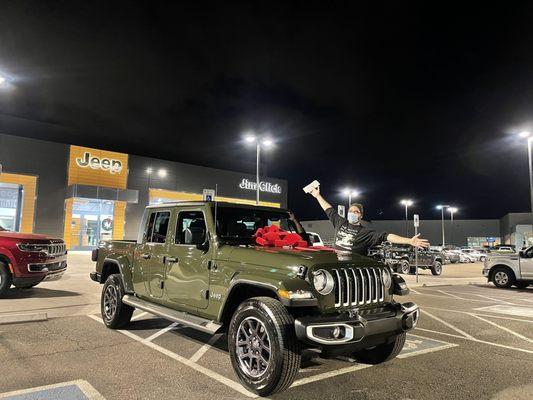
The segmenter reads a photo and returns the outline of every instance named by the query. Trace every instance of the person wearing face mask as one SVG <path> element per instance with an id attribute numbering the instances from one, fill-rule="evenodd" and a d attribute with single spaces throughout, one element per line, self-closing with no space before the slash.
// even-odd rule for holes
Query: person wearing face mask
<path id="1" fill-rule="evenodd" d="M 315 197 L 335 228 L 335 240 L 334 247 L 338 250 L 348 251 L 362 255 L 367 255 L 368 248 L 380 244 L 384 241 L 388 241 L 396 244 L 408 244 L 415 247 L 429 247 L 429 243 L 426 239 L 421 239 L 419 234 L 411 238 L 408 238 L 384 232 L 378 232 L 370 228 L 362 221 L 363 213 L 363 208 L 362 204 L 356 203 L 352 203 L 348 209 L 347 218 L 341 217 L 333 207 L 321 196 L 319 187 L 316 187 L 309 193 Z"/>

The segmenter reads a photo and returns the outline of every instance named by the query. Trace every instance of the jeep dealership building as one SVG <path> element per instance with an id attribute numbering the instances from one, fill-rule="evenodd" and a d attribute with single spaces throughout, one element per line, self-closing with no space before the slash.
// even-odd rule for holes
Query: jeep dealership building
<path id="1" fill-rule="evenodd" d="M 0 134 L 0 162 L 2 169 L 0 176 L 0 225 L 8 229 L 28 233 L 42 233 L 64 238 L 69 250 L 87 250 L 93 248 L 102 239 L 133 239 L 137 237 L 138 226 L 146 205 L 170 201 L 201 200 L 212 195 L 217 187 L 217 200 L 247 204 L 255 204 L 256 194 L 256 179 L 255 175 L 210 168 L 151 158 L 71 145 Z M 266 177 L 261 177 L 260 188 L 260 205 L 287 208 L 287 181 Z"/>

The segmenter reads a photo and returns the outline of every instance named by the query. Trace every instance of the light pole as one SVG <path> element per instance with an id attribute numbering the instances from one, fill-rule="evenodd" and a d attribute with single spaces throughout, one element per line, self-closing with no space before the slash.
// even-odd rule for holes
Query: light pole
<path id="1" fill-rule="evenodd" d="M 0 86 L 1 86 L 7 82 L 6 76 L 5 78 L 4 76 L 0 74 Z"/>
<path id="2" fill-rule="evenodd" d="M 347 211 L 350 207 L 352 202 L 352 198 L 355 197 L 359 196 L 359 192 L 355 190 L 348 188 L 343 190 L 343 194 L 348 197 L 348 206 Z"/>
<path id="3" fill-rule="evenodd" d="M 527 139 L 528 151 L 529 176 L 530 192 L 530 199 L 532 218 L 532 232 L 533 230 L 533 172 L 532 149 L 532 141 L 533 137 L 529 131 L 524 131 L 520 133 L 520 137 Z"/>
<path id="4" fill-rule="evenodd" d="M 458 211 L 458 208 L 454 207 L 449 207 L 448 210 L 450 213 L 451 220 L 450 239 L 450 243 L 453 244 L 453 231 L 454 225 L 453 227 L 454 221 L 454 213 Z"/>
<path id="5" fill-rule="evenodd" d="M 405 208 L 405 221 L 406 233 L 406 237 L 409 237 L 408 228 L 408 207 L 412 206 L 413 205 L 413 201 L 412 200 L 404 199 L 400 202 Z"/>
<path id="6" fill-rule="evenodd" d="M 444 218 L 444 209 L 450 207 L 450 205 L 438 205 L 436 208 L 440 210 L 441 210 L 441 214 L 442 220 L 441 219 L 442 225 L 442 247 L 444 250 L 445 244 L 445 237 Z"/>
<path id="7" fill-rule="evenodd" d="M 272 139 L 268 138 L 260 138 L 253 134 L 247 134 L 244 139 L 248 144 L 256 144 L 256 205 L 259 205 L 260 195 L 260 177 L 259 168 L 260 160 L 261 146 L 267 148 L 272 147 L 273 143 Z"/>

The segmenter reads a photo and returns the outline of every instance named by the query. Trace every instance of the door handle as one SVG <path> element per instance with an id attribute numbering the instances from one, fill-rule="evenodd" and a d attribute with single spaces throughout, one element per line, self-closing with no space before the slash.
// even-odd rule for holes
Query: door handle
<path id="1" fill-rule="evenodd" d="M 146 259 L 150 259 L 151 257 L 152 256 L 148 253 L 144 253 L 146 254 L 141 254 L 141 258 Z"/>
<path id="2" fill-rule="evenodd" d="M 178 258 L 176 257 L 167 257 L 166 256 L 165 261 L 170 263 L 174 263 L 178 261 Z"/>

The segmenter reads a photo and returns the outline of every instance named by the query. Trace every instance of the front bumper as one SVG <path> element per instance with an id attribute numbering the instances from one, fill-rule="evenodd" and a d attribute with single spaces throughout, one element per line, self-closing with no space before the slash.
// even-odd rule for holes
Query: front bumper
<path id="1" fill-rule="evenodd" d="M 326 348 L 343 347 L 354 347 L 363 348 L 385 342 L 390 338 L 414 328 L 418 322 L 419 316 L 419 307 L 413 302 L 401 304 L 396 303 L 379 312 L 362 316 L 358 314 L 351 316 L 344 314 L 334 317 L 303 317 L 295 320 L 295 328 L 298 339 L 309 345 Z"/>

